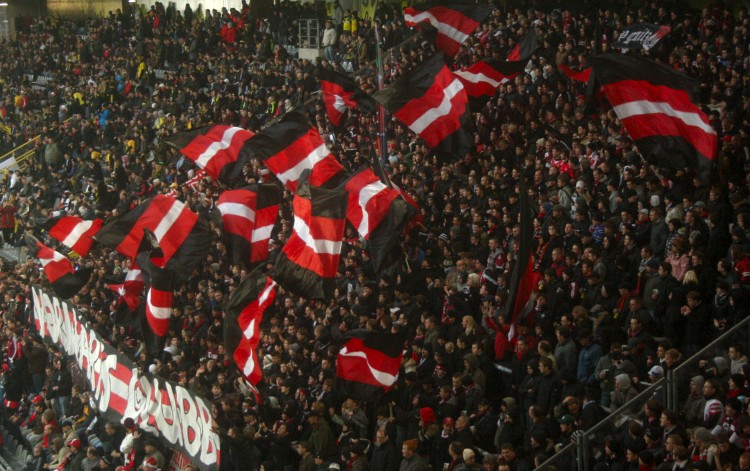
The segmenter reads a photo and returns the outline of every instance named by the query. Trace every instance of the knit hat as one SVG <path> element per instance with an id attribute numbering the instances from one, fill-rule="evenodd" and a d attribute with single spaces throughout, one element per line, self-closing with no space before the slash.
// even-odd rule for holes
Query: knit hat
<path id="1" fill-rule="evenodd" d="M 436 422 L 435 412 L 429 407 L 424 407 L 419 410 L 420 420 L 427 426 L 431 425 Z"/>

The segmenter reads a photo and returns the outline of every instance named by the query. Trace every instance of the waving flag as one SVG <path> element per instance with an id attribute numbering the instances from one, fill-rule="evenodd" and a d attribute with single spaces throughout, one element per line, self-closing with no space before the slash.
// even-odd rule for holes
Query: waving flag
<path id="1" fill-rule="evenodd" d="M 253 156 L 260 158 L 264 164 L 279 180 L 283 185 L 291 191 L 296 191 L 298 181 L 305 170 L 311 170 L 311 184 L 318 186 L 326 184 L 334 184 L 337 178 L 342 178 L 347 175 L 343 167 L 327 147 L 316 128 L 312 125 L 304 115 L 298 112 L 292 111 L 284 115 L 279 121 L 260 132 L 248 141 L 247 145 Z"/>
<path id="2" fill-rule="evenodd" d="M 424 29 L 426 23 L 436 30 L 436 47 L 450 57 L 454 56 L 464 42 L 489 15 L 494 7 L 487 5 L 464 5 L 446 2 L 419 4 L 404 8 L 404 18 L 407 26 Z"/>
<path id="3" fill-rule="evenodd" d="M 246 265 L 266 260 L 269 252 L 269 241 L 278 215 L 279 203 L 281 199 L 281 191 L 276 184 L 257 184 L 245 188 L 223 192 L 219 197 L 217 203 L 217 208 L 221 213 L 225 237 L 233 263 Z"/>
<path id="4" fill-rule="evenodd" d="M 634 47 L 637 49 L 641 48 L 647 51 L 656 46 L 665 36 L 671 32 L 671 27 L 667 25 L 661 26 L 648 23 L 637 23 L 624 27 L 620 35 L 612 45 L 614 48 L 618 48 L 625 52 Z"/>
<path id="5" fill-rule="evenodd" d="M 137 260 L 142 269 L 144 280 L 148 285 L 145 307 L 146 318 L 151 329 L 156 336 L 165 337 L 168 333 L 173 303 L 173 292 L 176 276 L 174 271 L 164 267 L 165 263 L 162 250 L 157 247 L 149 252 L 143 252 L 138 255 Z"/>
<path id="6" fill-rule="evenodd" d="M 340 388 L 346 397 L 367 401 L 382 397 L 383 391 L 390 390 L 397 380 L 403 355 L 404 339 L 403 334 L 395 334 L 362 330 L 353 330 L 346 334 L 345 341 L 336 359 L 337 374 Z"/>
<path id="7" fill-rule="evenodd" d="M 486 59 L 475 63 L 470 67 L 453 72 L 461 81 L 466 91 L 473 109 L 481 108 L 490 97 L 494 96 L 499 87 L 509 82 L 524 71 L 525 65 L 524 61 L 515 61 L 511 62 L 494 59 Z"/>
<path id="8" fill-rule="evenodd" d="M 44 245 L 32 235 L 26 235 L 26 242 L 29 249 L 29 255 L 38 259 L 48 280 L 57 296 L 64 299 L 68 299 L 79 292 L 82 287 L 87 283 L 90 277 L 92 270 L 91 268 L 83 268 L 76 271 L 68 258 L 56 251 Z"/>
<path id="9" fill-rule="evenodd" d="M 524 67 L 537 47 L 537 37 L 536 28 L 532 26 L 528 33 L 524 36 L 523 40 L 514 47 L 509 53 L 507 59 L 509 62 L 516 61 L 520 61 L 524 62 Z"/>
<path id="10" fill-rule="evenodd" d="M 276 283 L 268 277 L 257 271 L 252 272 L 242 281 L 229 301 L 227 308 L 227 316 L 224 327 L 225 351 L 233 352 L 232 356 L 237 366 L 252 385 L 257 386 L 262 378 L 262 371 L 257 352 L 257 348 L 260 341 L 260 327 L 264 313 L 274 303 L 276 295 Z"/>
<path id="11" fill-rule="evenodd" d="M 50 219 L 45 226 L 48 230 L 49 234 L 64 245 L 83 257 L 87 255 L 93 243 L 92 237 L 100 230 L 102 223 L 102 219 L 88 220 L 83 220 L 82 218 L 71 216 L 63 216 L 56 218 Z"/>
<path id="12" fill-rule="evenodd" d="M 375 113 L 377 103 L 368 95 L 360 89 L 353 79 L 349 77 L 319 65 L 317 71 L 318 77 L 320 81 L 323 98 L 329 119 L 333 125 L 338 127 L 342 125 L 346 111 L 353 108 L 359 108 L 362 112 Z"/>
<path id="13" fill-rule="evenodd" d="M 695 168 L 704 182 L 709 182 L 712 165 L 716 158 L 718 139 L 706 116 L 694 101 L 698 95 L 698 85 L 696 81 L 667 66 L 642 57 L 608 54 L 588 58 L 593 71 L 594 89 L 598 84 L 626 129 L 646 159 L 659 166 L 675 169 Z"/>
<path id="14" fill-rule="evenodd" d="M 122 300 L 127 306 L 130 312 L 134 312 L 140 303 L 143 290 L 145 286 L 141 270 L 136 260 L 133 260 L 127 274 L 121 282 L 108 283 L 107 287 L 120 295 Z"/>
<path id="15" fill-rule="evenodd" d="M 567 77 L 574 81 L 588 83 L 591 73 L 591 68 L 587 68 L 582 70 L 576 70 L 572 69 L 568 66 L 563 64 L 558 65 L 559 70 L 563 72 Z"/>
<path id="16" fill-rule="evenodd" d="M 329 299 L 333 294 L 343 240 L 347 207 L 347 193 L 342 190 L 330 190 L 311 185 L 307 179 L 303 179 L 293 200 L 294 222 L 292 234 L 278 255 L 272 278 L 289 291 L 308 299 Z"/>
<path id="17" fill-rule="evenodd" d="M 249 155 L 243 152 L 244 143 L 253 136 L 253 132 L 237 127 L 219 125 L 217 126 L 204 127 L 176 134 L 163 140 L 164 143 L 176 149 L 182 154 L 194 161 L 199 168 L 204 169 L 208 174 L 229 186 L 233 186 L 242 180 L 242 168 L 249 160 Z"/>
<path id="18" fill-rule="evenodd" d="M 368 248 L 375 270 L 379 271 L 385 258 L 398 244 L 405 226 L 415 211 L 401 196 L 399 191 L 384 184 L 372 170 L 365 168 L 353 175 L 345 184 L 345 188 L 348 193 L 347 219 L 368 242 Z"/>
<path id="19" fill-rule="evenodd" d="M 521 179 L 520 204 L 520 234 L 517 240 L 518 250 L 514 267 L 511 274 L 506 312 L 507 313 L 506 322 L 510 324 L 510 328 L 507 339 L 512 340 L 515 334 L 515 325 L 525 317 L 531 310 L 534 304 L 533 289 L 533 260 L 531 247 L 533 238 L 532 210 L 530 204 L 528 193 Z"/>
<path id="20" fill-rule="evenodd" d="M 210 244 L 210 235 L 207 221 L 193 212 L 183 203 L 175 198 L 158 194 L 121 217 L 103 226 L 95 238 L 99 242 L 114 249 L 119 253 L 132 259 L 137 256 L 146 229 L 153 232 L 159 245 L 163 251 L 168 268 L 179 268 L 180 273 L 187 275 L 208 255 Z"/>
<path id="21" fill-rule="evenodd" d="M 467 95 L 461 80 L 448 70 L 443 61 L 442 54 L 437 53 L 395 81 L 387 88 L 375 93 L 373 97 L 398 119 L 424 140 L 431 147 L 446 155 L 461 158 L 469 151 L 474 141 L 468 130 L 470 119 Z"/>

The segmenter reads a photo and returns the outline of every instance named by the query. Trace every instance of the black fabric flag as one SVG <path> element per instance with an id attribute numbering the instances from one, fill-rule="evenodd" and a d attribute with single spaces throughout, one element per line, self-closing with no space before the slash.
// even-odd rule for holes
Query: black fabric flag
<path id="1" fill-rule="evenodd" d="M 345 396 L 358 400 L 370 401 L 380 398 L 384 391 L 391 389 L 397 379 L 401 364 L 405 339 L 403 334 L 396 334 L 363 330 L 353 330 L 346 333 L 343 345 L 336 359 L 337 373 L 339 388 Z"/>

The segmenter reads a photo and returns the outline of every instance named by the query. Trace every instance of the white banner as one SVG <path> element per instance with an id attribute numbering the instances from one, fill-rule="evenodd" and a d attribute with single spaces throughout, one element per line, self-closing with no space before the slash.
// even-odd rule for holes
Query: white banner
<path id="1" fill-rule="evenodd" d="M 139 375 L 135 364 L 111 346 L 103 342 L 76 310 L 65 301 L 32 286 L 35 326 L 40 334 L 59 345 L 65 353 L 73 357 L 86 376 L 100 412 L 108 419 L 122 422 L 131 417 L 140 428 L 155 435 L 166 444 L 181 451 L 197 466 L 206 471 L 217 471 L 220 463 L 220 445 L 219 436 L 211 430 L 212 419 L 209 406 L 204 400 L 177 384 L 149 374 Z"/>

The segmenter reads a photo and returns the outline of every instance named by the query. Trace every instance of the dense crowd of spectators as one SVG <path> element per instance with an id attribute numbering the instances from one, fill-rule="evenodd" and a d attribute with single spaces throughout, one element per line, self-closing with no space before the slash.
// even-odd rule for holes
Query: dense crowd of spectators
<path id="1" fill-rule="evenodd" d="M 222 436 L 222 469 L 463 470 L 529 471 L 574 438 L 576 430 L 589 428 L 748 315 L 750 208 L 748 172 L 750 161 L 750 19 L 744 7 L 732 12 L 718 1 L 701 11 L 689 11 L 681 1 L 644 2 L 639 9 L 587 7 L 495 10 L 452 61 L 456 69 L 486 57 L 502 58 L 533 27 L 540 43 L 525 72 L 507 84 L 473 117 L 475 148 L 454 161 L 439 159 L 400 122 L 388 119 L 383 161 L 393 180 L 419 203 L 423 221 L 402 239 L 406 263 L 394 274 L 375 274 L 354 228 L 348 228 L 336 297 L 317 303 L 281 292 L 262 325 L 263 405 L 258 405 L 223 347 L 223 322 L 227 300 L 248 271 L 229 262 L 214 207 L 220 186 L 208 179 L 188 188 L 183 184 L 196 174 L 192 162 L 170 154 L 158 139 L 206 123 L 232 124 L 256 131 L 291 108 L 306 109 L 346 168 L 354 169 L 375 159 L 376 117 L 351 113 L 344 130 L 331 128 L 316 93 L 315 64 L 289 55 L 300 44 L 295 19 L 321 16 L 311 7 L 285 1 L 265 17 L 246 6 L 228 11 L 176 11 L 159 3 L 149 10 L 120 12 L 83 22 L 30 18 L 0 53 L 0 114 L 10 132 L 0 134 L 0 148 L 6 151 L 40 135 L 26 170 L 4 174 L 0 226 L 4 243 L 20 247 L 27 229 L 56 246 L 39 228 L 39 221 L 61 213 L 108 220 L 128 211 L 150 196 L 170 191 L 213 222 L 209 259 L 179 284 L 164 357 L 148 365 L 136 326 L 112 322 L 118 296 L 105 283 L 128 272 L 131 262 L 101 246 L 76 264 L 96 267 L 90 283 L 72 300 L 99 334 L 147 370 L 186 386 L 212 402 L 215 428 Z M 4 353 L 4 425 L 34 450 L 28 470 L 163 469 L 170 453 L 128 421 L 120 425 L 100 418 L 83 382 L 74 380 L 65 358 L 33 333 L 29 286 L 45 282 L 34 259 L 22 264 L 4 261 L 0 283 Z M 557 72 L 557 63 L 581 70 L 588 55 L 607 51 L 624 26 L 640 21 L 670 25 L 672 31 L 650 55 L 701 81 L 701 103 L 721 141 L 712 181 L 703 183 L 691 169 L 673 171 L 650 164 L 637 150 L 611 108 L 587 114 L 584 88 Z M 740 338 L 725 351 L 716 351 L 684 379 L 680 410 L 664 409 L 663 397 L 648 402 L 642 423 L 632 422 L 625 434 L 613 433 L 591 464 L 605 470 L 750 469 L 750 429 L 747 338 Z M 371 67 L 377 27 L 385 53 L 386 82 L 429 55 L 432 47 L 405 27 L 398 7 L 380 3 L 371 22 L 333 3 L 321 35 L 322 65 L 340 70 L 368 70 L 358 79 L 366 92 L 377 89 Z M 409 339 L 397 386 L 377 401 L 364 403 L 345 397 L 336 389 L 335 359 L 338 333 L 357 328 L 406 332 Z M 519 180 L 524 179 L 534 205 L 534 305 L 509 342 L 504 306 L 518 238 Z M 270 264 L 291 230 L 291 210 L 285 205 L 273 234 Z M 264 178 L 263 167 L 256 161 L 244 170 L 248 183 Z"/>

